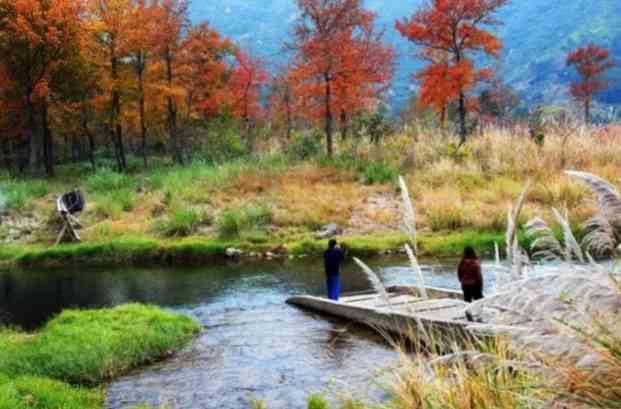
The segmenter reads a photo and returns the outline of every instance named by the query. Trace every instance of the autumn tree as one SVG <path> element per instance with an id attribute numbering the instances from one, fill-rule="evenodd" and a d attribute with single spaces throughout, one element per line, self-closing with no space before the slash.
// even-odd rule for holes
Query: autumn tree
<path id="1" fill-rule="evenodd" d="M 229 86 L 231 97 L 230 106 L 232 115 L 241 121 L 242 125 L 243 131 L 247 138 L 251 140 L 251 127 L 262 114 L 262 108 L 259 102 L 261 86 L 267 81 L 268 75 L 264 68 L 264 65 L 261 59 L 253 57 L 242 51 L 237 51 L 235 54 L 236 63 L 229 80 Z"/>
<path id="2" fill-rule="evenodd" d="M 366 110 L 378 110 L 379 96 L 389 87 L 393 74 L 394 50 L 382 42 L 383 32 L 375 29 L 373 22 L 376 16 L 372 15 L 372 20 L 360 27 L 356 36 L 351 36 L 345 40 L 341 57 L 339 74 L 336 78 L 335 85 L 335 109 L 339 111 L 341 128 L 341 137 L 346 138 L 349 131 L 350 121 L 354 115 Z"/>
<path id="3" fill-rule="evenodd" d="M 608 84 L 602 77 L 605 72 L 614 66 L 614 62 L 611 57 L 609 51 L 595 44 L 591 43 L 568 54 L 566 62 L 567 66 L 575 68 L 580 77 L 580 81 L 575 82 L 571 84 L 571 95 L 584 106 L 584 120 L 587 124 L 591 122 L 591 107 L 594 95 L 606 89 Z"/>
<path id="4" fill-rule="evenodd" d="M 489 87 L 482 91 L 479 97 L 479 109 L 482 116 L 485 121 L 496 120 L 506 121 L 515 111 L 520 103 L 520 98 L 511 87 L 504 83 L 498 78 L 494 78 L 490 83 Z"/>
<path id="5" fill-rule="evenodd" d="M 381 44 L 381 36 L 376 34 L 373 29 L 375 14 L 363 8 L 361 0 L 298 0 L 297 3 L 301 13 L 301 17 L 295 27 L 295 41 L 293 45 L 297 53 L 294 76 L 298 86 L 297 90 L 303 98 L 318 102 L 316 106 L 310 105 L 324 118 L 327 150 L 329 156 L 333 155 L 333 130 L 335 114 L 341 114 L 337 102 L 340 97 L 342 107 L 352 103 L 346 97 L 358 100 L 355 95 L 363 86 L 373 90 L 375 84 L 385 85 L 391 78 L 387 75 L 375 75 L 392 70 L 377 69 L 375 64 L 366 65 L 366 61 L 377 61 L 383 59 L 388 65 L 392 64 L 392 52 Z M 381 55 L 376 58 L 376 52 Z"/>
<path id="6" fill-rule="evenodd" d="M 200 120 L 206 120 L 218 114 L 226 98 L 228 82 L 231 71 L 230 65 L 226 60 L 234 54 L 235 48 L 232 42 L 228 39 L 223 37 L 206 22 L 190 29 L 183 43 L 179 56 L 180 64 L 179 73 L 185 92 L 187 118 L 196 118 Z"/>
<path id="7" fill-rule="evenodd" d="M 141 145 L 141 150 L 144 165 L 146 168 L 148 164 L 147 153 L 147 141 L 146 98 L 147 76 L 156 45 L 154 40 L 158 29 L 157 22 L 157 5 L 150 4 L 145 0 L 136 0 L 136 4 L 132 5 L 131 16 L 132 25 L 129 29 L 128 36 L 128 50 L 132 63 L 136 77 L 138 100 L 139 122 Z"/>
<path id="8" fill-rule="evenodd" d="M 292 66 L 286 66 L 281 69 L 279 73 L 273 76 L 270 80 L 269 103 L 270 117 L 275 123 L 284 124 L 285 132 L 285 138 L 290 141 L 295 119 L 296 99 L 294 93 L 294 89 L 295 85 L 291 75 Z"/>
<path id="9" fill-rule="evenodd" d="M 180 164 L 184 162 L 182 146 L 180 139 L 178 119 L 178 101 L 182 95 L 177 70 L 179 63 L 179 55 L 182 47 L 184 34 L 188 27 L 188 14 L 189 0 L 157 0 L 159 14 L 157 18 L 157 34 L 154 39 L 158 45 L 159 53 L 164 62 L 165 70 L 167 117 L 167 125 L 173 161 Z"/>
<path id="10" fill-rule="evenodd" d="M 48 114 L 50 97 L 55 91 L 51 84 L 51 79 L 56 70 L 79 54 L 79 40 L 82 30 L 80 15 L 82 11 L 82 2 L 73 0 L 0 0 L 0 57 L 3 73 L 11 82 L 13 100 L 4 103 L 14 107 L 19 106 L 24 110 L 26 138 L 29 149 L 28 157 L 31 171 L 37 166 L 42 151 L 46 173 L 51 177 L 54 173 L 53 137 L 50 131 Z"/>
<path id="11" fill-rule="evenodd" d="M 130 87 L 127 66 L 130 56 L 130 34 L 133 23 L 132 0 L 91 0 L 89 27 L 93 42 L 91 43 L 89 53 L 94 63 L 102 70 L 103 88 L 108 93 L 106 110 L 109 120 L 108 127 L 115 150 L 115 157 L 119 171 L 127 171 L 126 153 L 123 130 L 123 101 L 127 96 L 127 92 Z"/>
<path id="12" fill-rule="evenodd" d="M 420 55 L 430 61 L 430 65 L 418 74 L 421 84 L 421 97 L 429 102 L 433 108 L 443 110 L 447 101 L 456 100 L 458 104 L 461 144 L 465 143 L 467 135 L 466 119 L 468 108 L 468 95 L 482 79 L 489 77 L 489 71 L 476 69 L 475 59 L 479 54 L 498 57 L 502 47 L 501 40 L 485 29 L 498 25 L 499 21 L 494 18 L 495 12 L 509 0 L 431 0 L 419 8 L 412 17 L 396 22 L 396 28 L 402 35 L 420 48 Z M 446 84 L 436 89 L 435 85 L 442 83 Z"/>

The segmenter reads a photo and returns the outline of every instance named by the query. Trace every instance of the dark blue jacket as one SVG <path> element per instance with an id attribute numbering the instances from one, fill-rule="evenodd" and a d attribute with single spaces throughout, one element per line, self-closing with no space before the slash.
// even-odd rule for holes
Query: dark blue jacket
<path id="1" fill-rule="evenodd" d="M 340 249 L 336 248 L 332 248 L 325 251 L 324 256 L 325 271 L 327 276 L 329 277 L 340 276 L 340 267 L 343 262 L 345 258 L 343 253 Z"/>

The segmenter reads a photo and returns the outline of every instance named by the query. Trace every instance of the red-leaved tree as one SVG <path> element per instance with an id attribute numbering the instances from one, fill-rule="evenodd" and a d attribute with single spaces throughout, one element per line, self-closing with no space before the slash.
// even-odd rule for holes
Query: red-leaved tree
<path id="1" fill-rule="evenodd" d="M 420 56 L 429 61 L 430 65 L 416 75 L 421 84 L 421 101 L 443 115 L 449 102 L 457 101 L 460 121 L 460 139 L 462 144 L 466 142 L 467 132 L 466 120 L 469 104 L 468 95 L 480 81 L 489 78 L 491 71 L 486 69 L 477 70 L 474 57 L 481 54 L 498 57 L 502 47 L 501 40 L 485 29 L 498 25 L 499 21 L 493 17 L 498 8 L 506 4 L 508 0 L 431 0 L 419 8 L 411 18 L 396 22 L 396 28 L 401 34 L 420 48 Z"/>
<path id="2" fill-rule="evenodd" d="M 268 75 L 264 68 L 263 62 L 258 58 L 253 57 L 241 51 L 235 52 L 236 65 L 232 72 L 229 80 L 229 84 L 231 97 L 231 110 L 233 115 L 242 121 L 244 134 L 249 138 L 252 125 L 262 114 L 262 108 L 259 102 L 260 92 L 260 88 L 268 79 Z"/>
<path id="3" fill-rule="evenodd" d="M 608 83 L 602 77 L 603 73 L 615 65 L 608 51 L 595 44 L 591 43 L 568 54 L 566 62 L 567 66 L 574 66 L 580 76 L 580 80 L 571 84 L 571 95 L 584 106 L 584 119 L 587 124 L 591 122 L 591 106 L 594 95 L 606 89 Z"/>
<path id="4" fill-rule="evenodd" d="M 374 31 L 375 14 L 363 8 L 361 0 L 297 0 L 302 15 L 295 28 L 295 40 L 294 48 L 298 51 L 292 75 L 298 96 L 304 100 L 301 106 L 306 107 L 306 117 L 324 117 L 327 151 L 330 157 L 333 153 L 333 128 L 335 114 L 343 115 L 367 102 L 389 83 L 392 75 L 393 51 L 381 42 L 381 34 Z"/>

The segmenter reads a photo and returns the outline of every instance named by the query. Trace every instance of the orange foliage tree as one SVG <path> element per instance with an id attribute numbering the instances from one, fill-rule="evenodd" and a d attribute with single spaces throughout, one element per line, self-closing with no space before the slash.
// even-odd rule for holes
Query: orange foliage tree
<path id="1" fill-rule="evenodd" d="M 230 104 L 231 112 L 234 117 L 242 121 L 244 132 L 248 138 L 250 134 L 252 123 L 259 119 L 263 112 L 262 108 L 259 102 L 261 86 L 267 81 L 268 75 L 264 68 L 262 60 L 251 56 L 241 51 L 235 53 L 236 64 L 230 76 L 229 83 L 231 99 Z"/>
<path id="2" fill-rule="evenodd" d="M 180 164 L 184 163 L 184 157 L 180 138 L 178 118 L 178 110 L 179 102 L 183 96 L 183 90 L 177 70 L 180 64 L 179 57 L 182 47 L 184 35 L 188 27 L 188 14 L 189 0 L 155 0 L 157 5 L 159 13 L 156 21 L 157 33 L 155 38 L 159 53 L 164 62 L 165 72 L 165 88 L 167 111 L 167 124 L 173 161 Z"/>
<path id="3" fill-rule="evenodd" d="M 502 47 L 502 42 L 485 28 L 500 24 L 493 16 L 498 9 L 506 4 L 508 0 L 432 0 L 423 5 L 411 18 L 396 22 L 396 28 L 404 37 L 420 47 L 420 55 L 430 61 L 430 65 L 416 76 L 421 82 L 421 102 L 433 108 L 440 114 L 444 113 L 448 102 L 458 101 L 461 143 L 466 142 L 467 132 L 466 118 L 469 104 L 468 93 L 473 90 L 480 81 L 490 76 L 491 70 L 476 70 L 474 58 L 477 53 L 498 57 Z"/>
<path id="4" fill-rule="evenodd" d="M 297 94 L 303 99 L 307 117 L 324 117 L 327 151 L 330 157 L 333 153 L 333 129 L 334 115 L 352 110 L 369 101 L 368 97 L 375 96 L 377 88 L 383 88 L 390 82 L 392 71 L 393 51 L 381 43 L 381 34 L 374 31 L 375 14 L 363 8 L 361 0 L 297 0 L 301 16 L 295 28 L 295 47 L 297 54 L 293 74 Z"/>
<path id="5" fill-rule="evenodd" d="M 587 124 L 591 122 L 591 106 L 594 95 L 606 89 L 607 85 L 606 81 L 601 78 L 605 71 L 606 71 L 614 66 L 614 62 L 611 57 L 609 51 L 595 44 L 591 43 L 568 54 L 566 62 L 567 66 L 574 66 L 580 77 L 580 80 L 571 84 L 571 95 L 584 106 L 584 120 Z"/>
<path id="6" fill-rule="evenodd" d="M 226 60 L 234 53 L 234 44 L 228 39 L 224 38 L 207 24 L 206 22 L 189 30 L 182 46 L 180 58 L 181 62 L 180 69 L 181 80 L 186 91 L 186 110 L 188 118 L 207 119 L 220 113 L 220 109 L 224 103 L 231 69 Z"/>
<path id="7" fill-rule="evenodd" d="M 144 166 L 148 166 L 147 151 L 147 134 L 148 130 L 147 123 L 147 89 L 150 84 L 147 84 L 150 65 L 155 56 L 153 51 L 157 45 L 155 41 L 159 29 L 157 23 L 157 4 L 150 4 L 145 0 L 136 0 L 136 4 L 132 5 L 131 16 L 132 25 L 129 29 L 128 50 L 136 76 L 138 104 L 139 124 L 141 140 L 141 151 L 143 158 Z"/>
<path id="8" fill-rule="evenodd" d="M 56 91 L 52 83 L 52 77 L 59 67 L 75 58 L 79 53 L 79 40 L 82 30 L 80 15 L 82 11 L 82 2 L 74 0 L 0 0 L 0 29 L 0 59 L 2 66 L 2 74 L 11 85 L 11 90 L 5 89 L 4 96 L 11 98 L 2 102 L 4 107 L 21 108 L 25 113 L 25 121 L 24 128 L 29 149 L 29 163 L 32 170 L 38 165 L 42 150 L 46 173 L 52 177 L 54 172 L 53 138 L 49 127 L 48 114 L 50 97 Z"/>
<path id="9" fill-rule="evenodd" d="M 292 135 L 294 120 L 295 122 L 296 100 L 293 91 L 294 86 L 292 76 L 291 78 L 292 67 L 289 65 L 280 69 L 279 73 L 273 76 L 270 80 L 269 89 L 270 87 L 268 100 L 269 106 L 269 115 L 272 121 L 278 126 L 284 126 L 286 139 L 290 140 Z"/>
<path id="10" fill-rule="evenodd" d="M 108 96 L 98 97 L 100 109 L 108 115 L 110 135 L 114 145 L 118 171 L 127 171 L 127 164 L 123 131 L 123 119 L 122 102 L 127 99 L 127 94 L 130 87 L 131 76 L 128 71 L 127 63 L 131 55 L 130 50 L 131 33 L 133 25 L 132 0 L 91 0 L 90 7 L 90 19 L 88 23 L 92 41 L 89 45 L 89 54 L 94 64 L 102 71 L 102 87 Z"/>

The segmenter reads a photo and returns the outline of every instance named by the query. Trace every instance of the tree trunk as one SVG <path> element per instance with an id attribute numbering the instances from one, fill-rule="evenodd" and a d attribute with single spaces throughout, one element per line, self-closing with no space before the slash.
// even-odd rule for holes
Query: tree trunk
<path id="1" fill-rule="evenodd" d="M 292 115 L 290 103 L 291 103 L 291 96 L 290 91 L 288 85 L 285 91 L 285 96 L 284 100 L 286 109 L 286 137 L 288 141 L 291 139 L 292 131 Z"/>
<path id="2" fill-rule="evenodd" d="M 341 110 L 340 119 L 341 131 L 341 136 L 342 140 L 346 140 L 348 138 L 349 130 L 349 121 L 347 113 L 343 110 Z"/>
<path id="3" fill-rule="evenodd" d="M 96 169 L 96 165 L 94 153 L 95 151 L 95 144 L 94 135 L 90 131 L 88 127 L 88 114 L 87 109 L 85 104 L 83 102 L 82 106 L 81 119 L 81 124 L 83 132 L 87 136 L 88 140 L 88 158 L 92 168 L 94 170 Z"/>
<path id="4" fill-rule="evenodd" d="M 126 172 L 128 169 L 123 139 L 123 134 L 122 127 L 120 121 L 117 121 L 115 134 L 116 134 L 118 150 L 119 166 L 121 172 Z"/>
<path id="5" fill-rule="evenodd" d="M 463 92 L 464 91 L 460 91 L 459 102 L 459 110 L 460 132 L 460 146 L 466 143 L 467 136 L 466 115 L 467 114 L 466 109 L 466 105 L 465 96 Z"/>
<path id="6" fill-rule="evenodd" d="M 167 97 L 168 112 L 168 121 L 169 135 L 171 146 L 173 159 L 174 163 L 183 164 L 183 156 L 180 148 L 180 144 L 178 139 L 177 118 L 177 111 L 176 104 L 173 97 L 171 96 Z M 166 71 L 168 86 L 172 88 L 173 82 L 172 57 L 170 48 L 167 48 L 165 52 Z"/>
<path id="7" fill-rule="evenodd" d="M 40 140 L 37 130 L 38 126 L 37 127 L 36 113 L 34 105 L 29 97 L 26 102 L 26 108 L 28 124 L 27 133 L 28 155 L 28 167 L 33 175 L 38 167 L 39 162 Z"/>
<path id="8" fill-rule="evenodd" d="M 143 70 L 140 70 L 138 75 L 139 79 L 139 84 L 140 102 L 139 100 L 140 108 L 140 123 L 141 129 L 142 153 L 144 165 L 145 169 L 148 167 L 147 146 L 147 132 L 145 116 L 145 102 L 144 85 Z"/>
<path id="9" fill-rule="evenodd" d="M 440 116 L 440 127 L 443 132 L 446 130 L 446 118 L 447 108 L 445 104 L 442 108 Z"/>
<path id="10" fill-rule="evenodd" d="M 333 116 L 331 108 L 331 96 L 332 96 L 330 75 L 327 73 L 324 74 L 325 86 L 325 126 L 327 149 L 327 153 L 329 158 L 333 158 Z"/>
<path id="11" fill-rule="evenodd" d="M 121 122 L 121 115 L 120 92 L 115 87 L 112 93 L 112 117 L 111 130 L 115 147 L 115 154 L 117 162 L 117 167 L 119 172 L 123 172 L 127 171 L 127 164 L 123 142 L 123 136 Z M 111 62 L 112 80 L 115 81 L 118 79 L 118 73 L 117 68 L 118 60 L 115 53 L 115 43 L 113 39 L 111 45 Z"/>
<path id="12" fill-rule="evenodd" d="M 53 140 L 51 132 L 49 128 L 48 119 L 48 106 L 46 102 L 43 102 L 41 110 L 42 125 L 43 137 L 43 143 L 44 163 L 46 175 L 50 178 L 54 177 L 55 171 L 54 172 L 54 165 Z"/>

